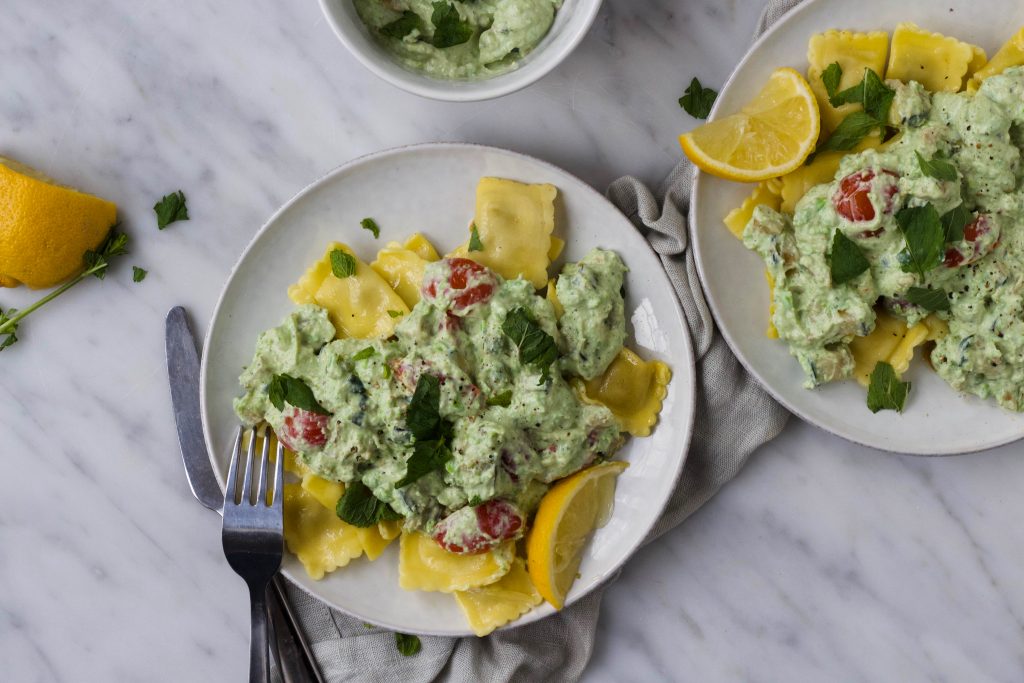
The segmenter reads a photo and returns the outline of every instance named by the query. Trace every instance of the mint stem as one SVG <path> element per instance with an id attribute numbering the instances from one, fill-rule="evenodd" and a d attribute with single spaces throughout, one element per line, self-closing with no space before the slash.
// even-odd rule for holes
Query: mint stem
<path id="1" fill-rule="evenodd" d="M 89 276 L 94 274 L 108 267 L 108 262 L 102 262 L 86 270 L 72 280 L 66 283 L 49 294 L 43 297 L 28 307 L 18 311 L 15 315 L 0 325 L 0 335 L 14 331 L 15 328 L 19 322 L 33 312 L 62 294 Z"/>

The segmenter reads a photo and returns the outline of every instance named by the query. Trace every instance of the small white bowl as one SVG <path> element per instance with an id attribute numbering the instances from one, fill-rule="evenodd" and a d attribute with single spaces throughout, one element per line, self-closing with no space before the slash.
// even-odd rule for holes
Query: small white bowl
<path id="1" fill-rule="evenodd" d="M 417 95 L 439 100 L 459 102 L 476 101 L 496 98 L 519 90 L 542 78 L 574 50 L 591 26 L 603 0 L 564 0 L 562 7 L 557 11 L 552 27 L 538 45 L 509 71 L 486 79 L 473 81 L 436 79 L 403 67 L 385 48 L 376 41 L 358 15 L 352 0 L 319 0 L 322 11 L 339 39 L 362 64 L 379 77 L 400 88 Z"/>

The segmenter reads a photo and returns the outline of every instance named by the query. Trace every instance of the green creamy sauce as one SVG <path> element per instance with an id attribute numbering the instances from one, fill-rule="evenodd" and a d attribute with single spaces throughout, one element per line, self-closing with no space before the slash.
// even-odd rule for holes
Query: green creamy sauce
<path id="1" fill-rule="evenodd" d="M 461 20 L 472 26 L 473 34 L 466 43 L 441 48 L 432 45 L 435 29 L 431 21 L 434 10 L 432 0 L 354 0 L 357 13 L 377 40 L 405 67 L 439 79 L 480 80 L 514 69 L 518 60 L 532 50 L 549 31 L 562 0 L 450 0 L 449 4 L 455 7 Z M 407 10 L 413 12 L 420 18 L 420 27 L 401 38 L 381 34 L 380 29 L 400 19 Z"/>
<path id="2" fill-rule="evenodd" d="M 793 217 L 759 206 L 744 233 L 744 244 L 762 255 L 775 281 L 773 322 L 808 375 L 808 387 L 850 376 L 854 365 L 848 342 L 874 330 L 876 303 L 913 324 L 929 314 L 906 299 L 910 287 L 941 289 L 949 294 L 950 311 L 936 313 L 949 323 L 950 333 L 938 342 L 930 357 L 937 372 L 955 389 L 994 399 L 1008 410 L 1024 410 L 1024 193 L 1020 158 L 1024 139 L 1024 68 L 1015 68 L 985 81 L 975 96 L 967 93 L 928 93 L 918 84 L 889 83 L 896 91 L 890 121 L 901 128 L 901 136 L 884 151 L 870 150 L 845 157 L 833 182 L 813 188 L 798 202 Z M 906 242 L 894 217 L 899 208 L 932 204 L 941 216 L 961 204 L 961 196 L 973 219 L 981 217 L 987 227 L 983 234 L 945 244 L 945 262 L 921 275 L 903 270 Z M 844 177 L 866 171 L 873 174 L 869 195 L 875 219 L 853 223 L 837 213 L 833 200 Z M 831 283 L 829 254 L 836 229 L 855 242 L 871 265 L 867 272 L 840 286 Z M 924 175 L 914 152 L 929 160 L 942 156 L 956 167 L 959 178 L 948 182 Z M 952 250 L 963 256 L 962 264 L 948 256 Z"/>
<path id="3" fill-rule="evenodd" d="M 477 285 L 472 278 L 463 291 L 446 287 L 451 270 L 446 260 L 427 265 L 425 282 L 438 283 L 435 298 L 424 298 L 396 327 L 395 336 L 387 340 L 338 339 L 324 309 L 313 305 L 301 306 L 280 325 L 259 335 L 254 359 L 239 379 L 246 393 L 235 401 L 235 410 L 244 423 L 252 425 L 265 420 L 279 435 L 293 408 L 285 402 L 283 412 L 271 405 L 267 389 L 274 374 L 286 374 L 304 380 L 330 415 L 325 446 L 298 451 L 302 461 L 323 478 L 348 483 L 359 480 L 406 518 L 406 527 L 430 530 L 438 520 L 468 504 L 499 498 L 515 503 L 526 513 L 532 512 L 551 483 L 581 469 L 596 458 L 609 458 L 624 441 L 619 423 L 606 407 L 582 403 L 559 371 L 542 381 L 541 369 L 520 363 L 518 349 L 501 329 L 509 310 L 524 307 L 542 329 L 554 338 L 565 358 L 578 357 L 583 349 L 607 365 L 621 349 L 625 335 L 621 288 L 625 267 L 615 253 L 595 249 L 577 264 L 566 265 L 566 283 L 559 282 L 568 328 L 557 320 L 552 305 L 522 279 L 505 281 L 487 272 L 497 284 L 491 297 L 466 309 L 453 325 L 449 313 L 452 297 Z M 406 411 L 419 377 L 425 372 L 441 378 L 440 415 L 453 424 L 452 457 L 445 467 L 401 488 L 394 486 L 405 475 L 414 440 L 406 425 Z M 508 406 L 488 406 L 486 399 L 511 394 Z M 352 360 L 368 347 L 374 350 L 373 356 Z"/>

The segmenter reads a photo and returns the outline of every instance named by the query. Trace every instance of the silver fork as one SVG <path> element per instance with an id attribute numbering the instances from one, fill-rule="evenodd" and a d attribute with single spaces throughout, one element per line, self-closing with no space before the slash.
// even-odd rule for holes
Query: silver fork
<path id="1" fill-rule="evenodd" d="M 256 461 L 257 431 L 253 429 L 245 454 L 244 468 L 239 462 L 242 452 L 243 427 L 239 427 L 235 436 L 223 510 L 223 547 L 228 563 L 246 582 L 249 588 L 251 605 L 250 683 L 265 683 L 269 681 L 268 618 L 266 594 L 268 585 L 280 568 L 283 551 L 283 447 L 278 442 L 273 482 L 269 487 L 272 497 L 271 505 L 267 504 L 270 434 L 265 432 L 259 462 Z M 259 466 L 255 498 L 252 498 L 254 469 Z M 239 476 L 243 477 L 239 491 Z"/>

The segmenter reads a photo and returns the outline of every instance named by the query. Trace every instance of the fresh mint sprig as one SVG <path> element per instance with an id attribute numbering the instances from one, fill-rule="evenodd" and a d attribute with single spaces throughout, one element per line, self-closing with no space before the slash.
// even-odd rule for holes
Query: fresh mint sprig
<path id="1" fill-rule="evenodd" d="M 83 258 L 85 269 L 80 274 L 26 308 L 19 310 L 10 309 L 5 312 L 0 311 L 0 351 L 11 346 L 19 340 L 17 333 L 20 325 L 26 317 L 67 291 L 90 276 L 100 279 L 104 278 L 113 258 L 126 254 L 128 245 L 128 236 L 117 231 L 115 225 L 101 245 L 95 250 L 89 250 L 84 253 Z"/>

